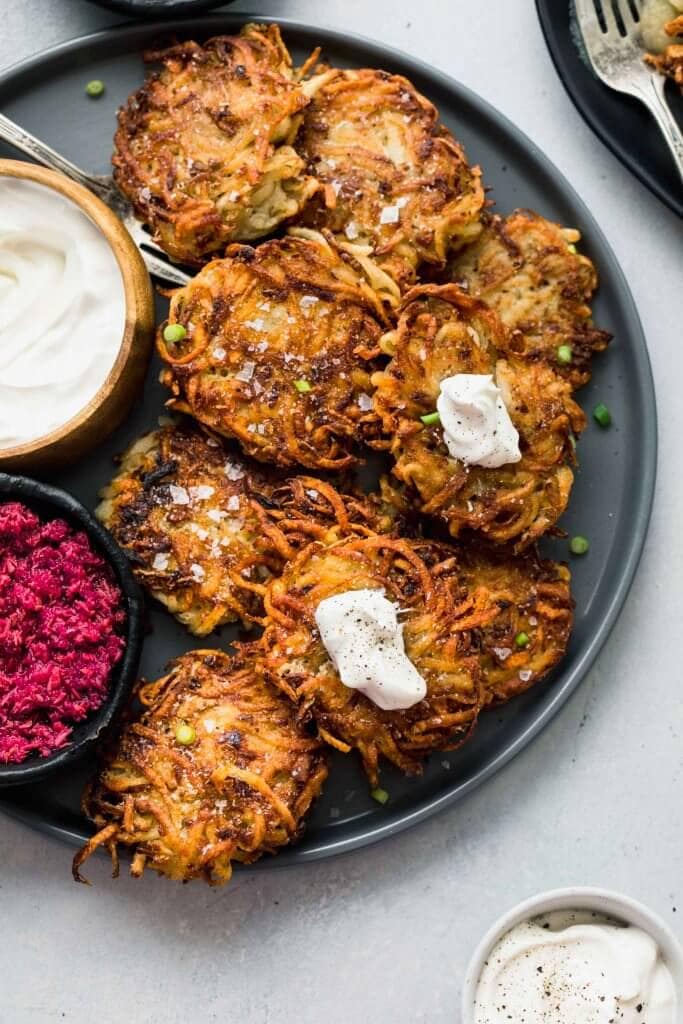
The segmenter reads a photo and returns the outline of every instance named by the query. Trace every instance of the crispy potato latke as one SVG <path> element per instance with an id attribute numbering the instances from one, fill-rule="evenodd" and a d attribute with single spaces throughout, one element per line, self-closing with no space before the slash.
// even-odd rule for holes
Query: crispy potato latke
<path id="1" fill-rule="evenodd" d="M 379 756 L 383 756 L 409 774 L 419 773 L 423 759 L 432 751 L 456 748 L 467 739 L 475 725 L 482 700 L 482 675 L 477 656 L 470 649 L 470 630 L 480 621 L 479 610 L 468 596 L 462 601 L 455 599 L 455 564 L 440 566 L 439 545 L 388 537 L 377 536 L 344 541 L 328 549 L 316 544 L 309 546 L 285 567 L 282 577 L 271 582 L 265 600 L 268 622 L 262 641 L 266 677 L 300 705 L 302 714 L 314 717 L 322 738 L 342 751 L 358 749 L 371 782 L 377 783 Z M 357 690 L 346 687 L 341 681 L 318 635 L 314 615 L 321 600 L 352 589 L 380 589 L 399 606 L 404 617 L 405 652 L 428 684 L 427 698 L 405 711 L 384 711 Z"/>
<path id="2" fill-rule="evenodd" d="M 671 37 L 673 41 L 660 53 L 647 53 L 645 59 L 648 64 L 662 74 L 672 79 L 683 92 L 683 13 L 664 25 L 664 29 L 667 35 Z"/>
<path id="3" fill-rule="evenodd" d="M 253 670 L 215 650 L 196 650 L 176 659 L 165 677 L 138 687 L 137 696 L 144 707 L 141 716 L 128 719 L 120 736 L 110 741 L 96 778 L 83 795 L 83 810 L 99 830 L 74 857 L 73 872 L 76 881 L 84 881 L 79 869 L 98 847 L 105 846 L 111 852 L 115 877 L 118 873 L 118 844 L 132 848 L 131 874 L 137 878 L 148 867 L 175 880 L 202 879 L 215 886 L 231 879 L 233 861 L 249 863 L 292 842 L 301 834 L 303 817 L 320 792 L 328 771 L 320 741 L 311 738 L 297 721 L 295 707 Z"/>
<path id="4" fill-rule="evenodd" d="M 303 162 L 291 145 L 300 122 L 300 113 L 308 101 L 293 72 L 290 57 L 276 25 L 246 25 L 238 37 L 218 36 L 201 45 L 187 41 L 162 51 L 145 53 L 145 61 L 162 64 L 120 110 L 113 162 L 116 184 L 133 204 L 137 215 L 150 226 L 156 240 L 174 260 L 197 265 L 223 252 L 229 242 L 257 239 L 274 230 L 284 220 L 296 214 L 317 188 L 317 182 L 305 174 Z"/>
<path id="5" fill-rule="evenodd" d="M 299 464 L 316 469 L 340 469 L 354 463 L 357 442 L 377 430 L 371 397 L 371 374 L 378 365 L 381 309 L 375 296 L 326 242 L 289 238 L 263 243 L 260 247 L 231 246 L 228 258 L 211 263 L 173 297 L 168 322 L 183 326 L 186 335 L 177 343 L 165 342 L 163 326 L 158 332 L 158 350 L 167 367 L 161 378 L 175 394 L 169 405 L 179 411 L 186 412 L 223 435 L 237 438 L 246 452 L 259 460 L 287 467 Z"/>
<path id="6" fill-rule="evenodd" d="M 465 530 L 476 530 L 496 543 L 513 542 L 519 551 L 554 526 L 567 504 L 572 483 L 573 436 L 585 426 L 585 415 L 571 397 L 571 386 L 542 363 L 531 363 L 515 357 L 499 358 L 498 351 L 504 344 L 506 334 L 495 312 L 454 285 L 417 287 L 406 295 L 397 329 L 384 336 L 381 347 L 393 358 L 387 369 L 372 377 L 376 388 L 374 402 L 387 440 L 378 442 L 394 455 L 394 474 L 412 489 L 420 510 L 445 522 L 453 537 Z M 465 464 L 453 458 L 446 447 L 440 423 L 424 426 L 419 417 L 434 412 L 442 380 L 456 374 L 493 374 L 519 438 L 522 460 L 494 469 Z"/>
<path id="7" fill-rule="evenodd" d="M 473 630 L 473 644 L 477 650 L 484 675 L 484 702 L 500 704 L 523 692 L 543 679 L 565 654 L 573 623 L 573 602 L 570 590 L 570 571 L 565 565 L 540 558 L 534 548 L 515 557 L 494 547 L 467 544 L 458 546 L 454 553 L 458 563 L 458 574 L 462 592 L 496 610 L 495 615 Z"/>
<path id="8" fill-rule="evenodd" d="M 437 110 L 407 79 L 380 70 L 328 70 L 306 85 L 313 98 L 305 113 L 296 144 L 310 171 L 324 187 L 307 206 L 300 221 L 305 227 L 330 233 L 341 248 L 355 257 L 378 296 L 396 306 L 402 290 L 414 283 L 417 268 L 424 262 L 443 266 L 450 248 L 476 237 L 484 198 L 479 168 L 469 166 L 461 146 L 438 120 Z"/>
<path id="9" fill-rule="evenodd" d="M 593 326 L 589 302 L 597 286 L 597 275 L 593 262 L 575 250 L 581 234 L 576 230 L 562 227 L 529 210 L 516 210 L 507 218 L 492 217 L 479 239 L 455 256 L 449 267 L 449 277 L 466 287 L 471 294 L 485 301 L 500 317 L 509 332 L 508 338 L 501 341 L 500 349 L 533 362 L 545 362 L 552 370 L 566 378 L 575 389 L 586 383 L 590 377 L 592 357 L 607 347 L 612 335 Z M 557 358 L 560 345 L 571 346 L 571 361 L 565 365 Z"/>
<path id="10" fill-rule="evenodd" d="M 285 561 L 313 539 L 325 543 L 392 525 L 379 503 L 358 495 L 341 494 L 329 483 L 305 476 L 284 479 L 276 474 L 265 478 L 259 467 L 227 451 L 219 438 L 207 435 L 188 423 L 168 426 L 139 438 L 121 457 L 120 472 L 103 491 L 97 515 L 131 557 L 137 579 L 194 634 L 201 637 L 229 621 L 260 621 L 263 611 L 262 598 L 268 578 L 280 572 Z"/>

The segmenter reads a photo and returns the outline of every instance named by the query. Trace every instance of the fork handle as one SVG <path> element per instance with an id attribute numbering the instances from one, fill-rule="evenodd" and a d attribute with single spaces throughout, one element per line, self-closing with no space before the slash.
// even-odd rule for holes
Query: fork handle
<path id="1" fill-rule="evenodd" d="M 47 145 L 21 127 L 0 112 L 0 139 L 4 140 L 41 164 L 51 169 L 59 172 L 94 192 L 102 199 L 110 192 L 96 177 L 88 174 Z"/>
<path id="2" fill-rule="evenodd" d="M 683 184 L 683 135 L 665 99 L 665 78 L 658 74 L 652 74 L 641 84 L 637 88 L 637 95 L 648 108 L 656 121 L 665 140 L 670 150 Z"/>

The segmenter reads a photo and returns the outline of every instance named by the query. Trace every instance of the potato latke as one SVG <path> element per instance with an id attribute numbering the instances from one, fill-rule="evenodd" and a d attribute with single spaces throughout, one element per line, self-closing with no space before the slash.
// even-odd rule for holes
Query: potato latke
<path id="1" fill-rule="evenodd" d="M 303 212 L 302 222 L 306 227 L 333 234 L 337 245 L 356 259 L 380 297 L 395 306 L 402 290 L 414 283 L 417 268 L 424 262 L 442 267 L 451 248 L 477 236 L 484 197 L 479 168 L 469 166 L 461 146 L 438 120 L 437 110 L 406 78 L 379 70 L 332 70 L 306 86 L 313 95 L 295 144 L 306 161 L 309 173 L 317 178 L 323 187 Z"/>
<path id="2" fill-rule="evenodd" d="M 173 661 L 168 674 L 155 682 L 139 685 L 137 696 L 144 707 L 140 717 L 129 717 L 120 736 L 110 741 L 96 778 L 83 795 L 83 810 L 100 830 L 73 859 L 74 879 L 84 882 L 79 868 L 98 847 L 105 846 L 111 852 L 115 876 L 118 872 L 118 844 L 132 848 L 131 875 L 139 877 L 147 867 L 176 880 L 202 879 L 214 885 L 229 881 L 234 861 L 249 863 L 295 840 L 301 834 L 303 817 L 320 792 L 327 773 L 324 751 L 297 721 L 294 706 L 254 670 L 215 650 L 196 650 Z"/>
<path id="3" fill-rule="evenodd" d="M 300 548 L 314 539 L 325 543 L 380 527 L 383 514 L 378 504 L 357 495 L 340 494 L 331 484 L 311 477 L 265 477 L 258 466 L 225 449 L 221 439 L 205 433 L 188 423 L 167 426 L 140 438 L 121 457 L 119 473 L 103 491 L 97 515 L 128 553 L 140 583 L 194 634 L 202 637 L 225 623 L 260 621 L 265 583 Z"/>
<path id="4" fill-rule="evenodd" d="M 315 544 L 303 550 L 270 585 L 264 602 L 269 619 L 262 641 L 266 676 L 316 721 L 322 738 L 340 750 L 358 749 L 371 782 L 376 785 L 380 754 L 409 774 L 420 772 L 423 759 L 434 750 L 454 749 L 465 741 L 474 727 L 483 698 L 482 675 L 477 656 L 470 649 L 469 631 L 480 619 L 469 598 L 459 602 L 454 595 L 459 582 L 449 567 L 439 566 L 440 548 L 434 544 L 380 536 L 345 541 L 328 548 Z M 402 609 L 406 653 L 428 684 L 427 698 L 405 711 L 384 711 L 362 694 L 343 685 L 321 641 L 313 617 L 321 600 L 351 589 L 380 589 Z"/>
<path id="5" fill-rule="evenodd" d="M 163 328 L 158 331 L 158 349 L 167 366 L 162 378 L 175 395 L 169 405 L 190 414 L 219 433 L 237 438 L 245 451 L 258 460 L 288 467 L 298 464 L 316 469 L 341 469 L 354 462 L 358 441 L 374 430 L 370 377 L 377 364 L 381 311 L 374 295 L 326 242 L 285 237 L 257 247 L 237 246 L 230 248 L 228 258 L 210 263 L 185 287 L 173 295 L 168 323 L 182 325 L 186 333 L 180 343 L 166 343 Z"/>
<path id="6" fill-rule="evenodd" d="M 424 285 L 406 294 L 397 329 L 384 336 L 381 347 L 393 357 L 387 369 L 373 376 L 375 408 L 381 419 L 385 441 L 378 442 L 394 455 L 394 474 L 411 489 L 420 511 L 445 521 L 453 537 L 465 530 L 475 530 L 496 543 L 513 542 L 518 551 L 552 528 L 566 507 L 572 483 L 573 439 L 586 422 L 582 411 L 572 399 L 570 385 L 542 363 L 530 363 L 516 357 L 499 358 L 498 351 L 505 344 L 505 331 L 495 312 L 454 285 Z M 493 374 L 519 438 L 521 461 L 494 469 L 462 463 L 451 456 L 445 444 L 441 423 L 423 424 L 420 417 L 434 412 L 442 379 L 457 374 Z"/>
<path id="7" fill-rule="evenodd" d="M 291 146 L 307 99 L 293 73 L 290 57 L 277 26 L 247 25 L 238 36 L 218 36 L 201 45 L 188 41 L 157 52 L 146 52 L 144 60 L 162 64 L 120 110 L 113 162 L 116 184 L 134 205 L 137 215 L 151 227 L 154 237 L 173 259 L 197 265 L 224 251 L 228 242 L 258 239 L 275 229 L 282 221 L 296 214 L 317 188 L 316 180 L 305 174 L 303 162 Z"/>
<path id="8" fill-rule="evenodd" d="M 471 294 L 484 300 L 500 317 L 510 334 L 500 342 L 501 350 L 517 355 L 531 362 L 544 362 L 554 371 L 569 380 L 574 388 L 584 385 L 590 377 L 592 356 L 606 348 L 612 335 L 593 326 L 589 302 L 597 286 L 597 274 L 593 263 L 575 248 L 581 237 L 577 230 L 563 227 L 529 210 L 517 210 L 505 218 L 493 216 L 478 240 L 455 256 L 449 268 L 450 277 L 467 288 Z M 570 346 L 571 360 L 563 363 L 558 357 L 559 346 Z"/>

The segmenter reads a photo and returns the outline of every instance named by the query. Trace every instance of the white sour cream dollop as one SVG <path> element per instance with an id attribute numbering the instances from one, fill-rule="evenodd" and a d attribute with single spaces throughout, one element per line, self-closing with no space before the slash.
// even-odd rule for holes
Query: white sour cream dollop
<path id="1" fill-rule="evenodd" d="M 426 683 L 406 654 L 403 639 L 403 626 L 398 621 L 396 605 L 385 597 L 382 590 L 361 589 L 348 591 L 322 600 L 317 607 L 315 617 L 322 641 L 344 685 L 358 690 L 383 710 L 399 710 L 409 708 L 423 699 L 427 691 Z"/>
<path id="2" fill-rule="evenodd" d="M 648 934 L 636 927 L 623 925 L 589 912 L 575 911 L 553 913 L 521 923 L 506 934 L 492 950 L 482 971 L 476 992 L 475 1024 L 507 1024 L 511 1021 L 527 1024 L 662 1024 L 676 1024 L 676 997 L 671 973 L 661 957 L 657 944 Z"/>
<path id="3" fill-rule="evenodd" d="M 20 179 L 0 177 L 0 448 L 8 448 L 40 438 L 66 423 L 85 407 L 104 383 L 119 353 L 126 315 L 123 281 L 115 256 L 101 232 L 75 204 L 46 186 Z"/>
<path id="4" fill-rule="evenodd" d="M 441 380 L 437 408 L 443 430 L 444 440 L 451 456 L 468 465 L 477 465 L 487 468 L 494 468 L 520 461 L 519 435 L 511 420 L 500 391 L 491 375 L 469 374 L 458 374 Z"/>

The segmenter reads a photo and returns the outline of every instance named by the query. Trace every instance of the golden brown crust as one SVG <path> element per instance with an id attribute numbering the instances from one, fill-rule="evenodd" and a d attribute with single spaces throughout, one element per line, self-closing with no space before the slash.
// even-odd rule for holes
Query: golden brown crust
<path id="1" fill-rule="evenodd" d="M 120 111 L 113 161 L 116 184 L 134 205 L 137 215 L 151 227 L 155 238 L 172 258 L 195 265 L 223 252 L 228 242 L 262 237 L 299 211 L 318 186 L 303 170 L 303 162 L 291 146 L 306 98 L 292 71 L 291 61 L 277 26 L 247 25 L 237 37 L 221 36 L 200 45 L 195 42 L 182 43 L 165 50 L 145 54 L 145 59 L 161 65 Z"/>
<path id="2" fill-rule="evenodd" d="M 683 92 L 683 44 L 677 43 L 672 43 L 660 54 L 647 54 L 645 58 L 646 62 L 660 73 L 672 79 Z M 676 26 L 676 32 L 671 34 L 683 33 L 683 24 Z M 667 32 L 670 25 L 676 25 L 676 22 L 666 25 Z M 676 18 L 677 22 L 682 20 Z"/>
<path id="3" fill-rule="evenodd" d="M 454 552 L 458 562 L 458 576 L 463 592 L 476 596 L 496 612 L 473 631 L 473 647 L 477 650 L 484 681 L 484 703 L 503 703 L 543 680 L 565 654 L 573 623 L 573 602 L 570 590 L 570 573 L 565 565 L 540 558 L 533 548 L 514 558 L 502 550 L 470 543 L 458 547 Z"/>
<path id="4" fill-rule="evenodd" d="M 178 344 L 165 343 L 162 325 L 158 335 L 158 349 L 167 366 L 162 378 L 175 394 L 170 406 L 192 415 L 221 434 L 237 438 L 245 451 L 256 459 L 282 466 L 302 465 L 318 469 L 340 469 L 354 462 L 357 442 L 377 427 L 372 411 L 370 375 L 376 367 L 381 330 L 375 315 L 381 315 L 375 296 L 325 242 L 289 238 L 265 243 L 257 249 L 239 245 L 229 250 L 229 258 L 208 264 L 186 287 L 174 293 L 168 323 L 184 325 L 187 336 Z"/>
<path id="5" fill-rule="evenodd" d="M 306 227 L 331 233 L 339 246 L 359 260 L 373 287 L 384 300 L 396 305 L 401 290 L 413 284 L 417 268 L 424 262 L 443 266 L 450 248 L 477 235 L 484 197 L 479 168 L 470 168 L 460 145 L 439 121 L 436 109 L 406 78 L 381 71 L 365 69 L 327 72 L 304 86 L 314 96 L 305 114 L 296 144 L 310 171 L 322 184 L 322 189 L 306 208 L 301 221 Z"/>
<path id="6" fill-rule="evenodd" d="M 139 582 L 195 635 L 204 636 L 225 623 L 240 620 L 246 623 L 262 619 L 264 586 L 271 576 L 280 572 L 285 561 L 313 539 L 327 544 L 343 536 L 366 533 L 388 523 L 387 512 L 360 495 L 342 494 L 327 482 L 304 476 L 286 479 L 276 473 L 265 477 L 258 467 L 225 448 L 220 439 L 183 422 L 140 437 L 121 457 L 120 472 L 103 491 L 97 515 L 130 556 Z"/>
<path id="7" fill-rule="evenodd" d="M 382 442 L 395 457 L 394 474 L 412 489 L 420 511 L 440 518 L 456 538 L 463 530 L 477 530 L 495 543 L 514 542 L 517 551 L 528 545 L 554 526 L 567 504 L 572 482 L 573 436 L 584 427 L 584 414 L 572 399 L 570 386 L 546 366 L 514 358 L 499 358 L 498 349 L 505 344 L 505 332 L 495 312 L 454 285 L 416 287 L 405 297 L 397 329 L 384 337 L 382 347 L 393 356 L 388 368 L 372 377 L 376 388 L 374 400 L 386 440 Z M 444 443 L 442 425 L 423 426 L 420 416 L 434 412 L 442 379 L 458 373 L 493 374 L 520 440 L 521 461 L 493 469 L 466 465 L 452 457 Z"/>
<path id="8" fill-rule="evenodd" d="M 379 756 L 383 756 L 410 775 L 420 772 L 423 759 L 434 750 L 454 749 L 466 740 L 474 726 L 482 700 L 482 679 L 476 655 L 469 649 L 472 624 L 480 619 L 470 600 L 455 601 L 456 576 L 446 567 L 439 567 L 440 555 L 438 544 L 377 536 L 342 542 L 328 549 L 314 543 L 286 566 L 281 578 L 271 583 L 265 600 L 269 619 L 262 641 L 266 676 L 300 706 L 301 714 L 313 716 L 324 739 L 341 750 L 358 749 L 371 782 L 377 783 Z M 344 687 L 331 662 L 316 630 L 314 612 L 321 600 L 350 589 L 380 589 L 400 606 L 403 616 L 406 653 L 427 682 L 427 698 L 406 711 L 384 711 L 358 691 Z"/>
<path id="9" fill-rule="evenodd" d="M 129 720 L 118 738 L 110 742 L 97 776 L 84 795 L 83 810 L 100 830 L 74 858 L 74 878 L 81 882 L 80 867 L 98 846 L 105 845 L 111 851 L 116 874 L 118 843 L 132 849 L 131 873 L 137 877 L 147 867 L 176 880 L 202 879 L 216 886 L 230 880 L 233 861 L 251 863 L 267 852 L 273 853 L 299 836 L 304 815 L 320 792 L 328 771 L 320 742 L 311 738 L 297 721 L 294 707 L 250 667 L 214 650 L 189 652 L 172 663 L 166 676 L 150 684 L 140 684 L 137 694 L 143 705 L 142 714 Z M 182 746 L 175 733 L 180 725 L 194 730 L 194 740 Z"/>
<path id="10" fill-rule="evenodd" d="M 644 60 L 658 72 L 672 79 L 683 92 L 683 13 L 664 24 L 664 32 L 675 41 L 665 47 L 661 53 L 647 53 Z"/>
<path id="11" fill-rule="evenodd" d="M 500 342 L 501 350 L 522 357 L 531 362 L 544 362 L 554 371 L 569 380 L 575 389 L 589 380 L 592 356 L 606 348 L 611 335 L 593 326 L 589 302 L 597 286 L 597 275 L 593 262 L 576 251 L 576 243 L 581 239 L 578 231 L 562 227 L 529 210 L 517 210 L 505 218 L 492 216 L 479 239 L 456 255 L 449 267 L 449 276 L 467 288 L 471 294 L 484 300 L 500 317 L 510 334 Z M 573 359 L 568 366 L 558 362 L 557 351 L 560 345 L 570 345 Z"/>

